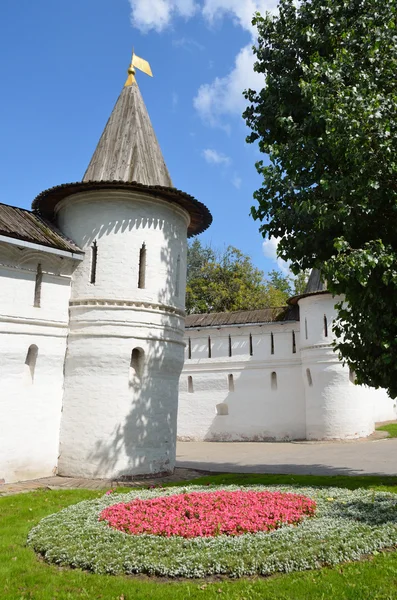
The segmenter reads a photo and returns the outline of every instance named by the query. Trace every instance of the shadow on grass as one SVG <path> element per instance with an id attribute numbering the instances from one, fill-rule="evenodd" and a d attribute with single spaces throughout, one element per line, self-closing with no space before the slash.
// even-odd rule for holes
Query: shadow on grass
<path id="1" fill-rule="evenodd" d="M 379 476 L 315 475 L 267 474 L 260 474 L 248 473 L 242 474 L 227 473 L 223 474 L 206 475 L 190 481 L 174 482 L 169 482 L 159 485 L 165 487 L 184 487 L 188 485 L 257 485 L 293 485 L 317 487 L 336 487 L 354 490 L 360 488 L 381 491 L 388 491 L 392 493 L 397 493 L 397 477 Z M 127 488 L 123 487 L 118 489 L 119 492 L 126 492 L 133 488 Z"/>

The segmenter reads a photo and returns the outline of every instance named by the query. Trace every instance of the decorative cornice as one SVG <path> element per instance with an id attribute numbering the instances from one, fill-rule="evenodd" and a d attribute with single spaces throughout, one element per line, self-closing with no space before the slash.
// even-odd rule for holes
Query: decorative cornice
<path id="1" fill-rule="evenodd" d="M 140 310 L 144 310 L 152 312 L 160 312 L 177 316 L 181 318 L 185 318 L 185 312 L 182 310 L 172 306 L 144 301 L 130 300 L 122 300 L 98 298 L 94 298 L 90 299 L 78 299 L 69 301 L 69 306 L 72 308 L 87 306 L 104 307 L 113 307 Z"/>

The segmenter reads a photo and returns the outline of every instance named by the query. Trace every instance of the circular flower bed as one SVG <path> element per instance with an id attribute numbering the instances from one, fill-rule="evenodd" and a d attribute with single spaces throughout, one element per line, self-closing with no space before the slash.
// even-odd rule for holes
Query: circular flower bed
<path id="1" fill-rule="evenodd" d="M 159 497 L 147 500 L 136 499 L 128 503 L 118 503 L 103 510 L 100 515 L 100 519 L 105 521 L 113 528 L 133 535 L 148 534 L 167 536 L 175 535 L 187 538 L 221 535 L 238 535 L 274 530 L 284 524 L 299 524 L 306 515 L 313 515 L 316 506 L 314 501 L 301 495 L 280 492 L 239 490 L 237 491 L 219 491 L 207 493 L 195 492 L 164 497 Z"/>
<path id="2" fill-rule="evenodd" d="M 363 556 L 397 546 L 397 495 L 365 490 L 353 491 L 335 488 L 309 488 L 286 486 L 255 486 L 241 489 L 237 486 L 211 487 L 190 486 L 185 488 L 171 488 L 135 491 L 124 494 L 112 494 L 71 506 L 42 520 L 29 534 L 28 544 L 49 562 L 61 565 L 88 569 L 96 573 L 123 574 L 145 573 L 150 575 L 193 578 L 221 574 L 237 577 L 245 575 L 267 575 L 277 572 L 301 571 L 358 559 Z M 170 498 L 177 498 L 182 502 L 184 496 L 199 493 L 209 502 L 215 491 L 222 497 L 227 492 L 251 492 L 258 493 L 275 493 L 303 496 L 312 500 L 316 506 L 314 514 L 307 511 L 299 523 L 288 524 L 283 520 L 270 530 L 228 535 L 220 532 L 216 536 L 205 535 L 194 537 L 150 533 L 130 534 L 115 528 L 100 517 L 113 505 L 124 505 L 158 499 L 174 502 Z"/>

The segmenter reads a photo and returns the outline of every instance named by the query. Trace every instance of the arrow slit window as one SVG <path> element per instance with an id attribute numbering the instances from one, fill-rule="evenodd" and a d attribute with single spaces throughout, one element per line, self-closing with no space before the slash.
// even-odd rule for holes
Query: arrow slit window
<path id="1" fill-rule="evenodd" d="M 138 284 L 138 288 L 143 289 L 145 288 L 146 280 L 146 246 L 144 242 L 140 250 L 139 259 L 139 269 Z"/>

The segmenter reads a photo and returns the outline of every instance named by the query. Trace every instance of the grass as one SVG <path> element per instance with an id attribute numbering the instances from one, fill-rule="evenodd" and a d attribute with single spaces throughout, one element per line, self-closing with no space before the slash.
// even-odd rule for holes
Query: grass
<path id="1" fill-rule="evenodd" d="M 271 577 L 267 579 L 198 581 L 166 581 L 141 577 L 132 578 L 95 575 L 78 570 L 61 569 L 44 563 L 25 544 L 28 532 L 43 517 L 82 500 L 95 498 L 103 494 L 97 491 L 79 490 L 54 491 L 44 490 L 31 493 L 0 498 L 0 599 L 25 600 L 29 599 L 52 600 L 80 599 L 84 598 L 113 600 L 186 600 L 202 598 L 225 598 L 233 600 L 277 600 L 321 599 L 354 600 L 361 599 L 382 600 L 397 599 L 397 552 L 382 553 L 365 561 L 347 564 L 334 568 Z M 232 474 L 199 478 L 192 483 L 281 484 L 296 483 L 302 485 L 335 486 L 351 489 L 364 488 L 397 493 L 397 477 L 349 477 L 261 475 L 238 475 Z"/>
<path id="2" fill-rule="evenodd" d="M 397 423 L 391 423 L 389 424 L 383 425 L 376 428 L 379 431 L 384 431 L 388 432 L 390 438 L 397 438 Z"/>

